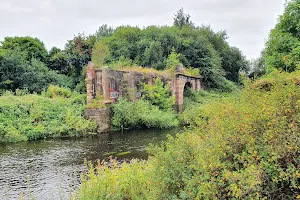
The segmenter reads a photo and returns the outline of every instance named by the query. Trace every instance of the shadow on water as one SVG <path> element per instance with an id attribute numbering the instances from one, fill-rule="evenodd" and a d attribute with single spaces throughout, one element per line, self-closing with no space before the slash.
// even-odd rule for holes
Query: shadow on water
<path id="1" fill-rule="evenodd" d="M 91 137 L 79 138 L 66 138 L 36 141 L 32 142 L 0 145 L 0 199 L 17 199 L 20 197 L 38 199 L 68 199 L 68 195 L 73 192 L 79 184 L 78 176 L 75 172 L 82 171 L 83 167 L 84 159 L 94 162 L 98 160 L 102 160 L 106 158 L 110 155 L 116 156 L 119 160 L 136 158 L 143 159 L 147 159 L 146 146 L 150 144 L 158 144 L 166 139 L 167 134 L 174 135 L 182 129 L 163 130 L 149 129 L 145 130 L 136 130 L 124 131 L 123 133 L 117 132 L 106 133 Z"/>

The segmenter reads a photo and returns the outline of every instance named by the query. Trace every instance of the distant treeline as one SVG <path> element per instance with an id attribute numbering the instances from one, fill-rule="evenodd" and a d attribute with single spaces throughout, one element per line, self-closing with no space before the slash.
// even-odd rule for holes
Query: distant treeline
<path id="1" fill-rule="evenodd" d="M 84 34 L 78 34 L 72 39 L 67 41 L 64 49 L 53 47 L 49 52 L 45 47 L 44 43 L 37 38 L 27 37 L 7 37 L 1 42 L 0 51 L 0 89 L 15 91 L 17 88 L 22 89 L 26 88 L 31 92 L 40 92 L 45 89 L 51 84 L 54 84 L 85 92 L 85 74 L 84 66 L 92 59 L 98 66 L 107 65 L 111 66 L 120 65 L 126 66 L 135 65 L 146 67 L 152 67 L 161 70 L 166 67 L 168 58 L 172 52 L 178 55 L 179 64 L 187 67 L 198 68 L 204 80 L 207 87 L 227 90 L 227 79 L 239 84 L 239 72 L 249 70 L 249 63 L 238 48 L 230 46 L 226 40 L 227 36 L 225 31 L 214 32 L 209 26 L 197 26 L 190 20 L 190 16 L 185 14 L 181 8 L 174 18 L 174 26 L 151 26 L 143 28 L 128 26 L 122 26 L 115 28 L 105 25 L 100 26 L 96 33 L 88 36 Z"/>

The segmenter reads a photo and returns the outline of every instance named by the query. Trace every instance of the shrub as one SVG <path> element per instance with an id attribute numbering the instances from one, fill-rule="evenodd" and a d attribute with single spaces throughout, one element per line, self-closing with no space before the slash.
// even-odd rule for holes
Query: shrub
<path id="1" fill-rule="evenodd" d="M 56 86 L 50 86 L 48 90 L 41 95 L 33 94 L 26 94 L 16 90 L 18 96 L 14 96 L 13 93 L 6 92 L 3 96 L 0 96 L 0 143 L 5 142 L 15 142 L 31 140 L 35 140 L 43 138 L 54 137 L 69 135 L 82 135 L 93 131 L 96 127 L 95 123 L 88 121 L 83 118 L 83 112 L 85 100 L 85 96 L 77 93 L 71 93 L 70 90 Z"/>
<path id="2" fill-rule="evenodd" d="M 165 86 L 161 79 L 157 78 L 156 80 L 155 78 L 154 84 L 153 86 L 148 84 L 143 84 L 143 88 L 142 92 L 143 94 L 142 99 L 149 102 L 153 105 L 158 106 L 161 110 L 168 111 L 172 110 L 172 109 L 175 104 L 175 99 L 172 95 L 168 84 L 166 85 Z"/>
<path id="3" fill-rule="evenodd" d="M 158 106 L 151 105 L 148 101 L 139 100 L 136 102 L 131 102 L 127 100 L 123 99 L 119 99 L 118 103 L 112 105 L 113 116 L 112 119 L 112 125 L 118 128 L 124 128 L 141 127 L 145 126 L 146 127 L 168 128 L 173 127 L 178 125 L 178 121 L 173 111 L 165 111 L 159 110 Z"/>

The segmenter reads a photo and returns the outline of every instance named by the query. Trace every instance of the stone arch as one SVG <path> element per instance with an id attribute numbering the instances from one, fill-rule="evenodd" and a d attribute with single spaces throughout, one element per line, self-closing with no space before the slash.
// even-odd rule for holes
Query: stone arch
<path id="1" fill-rule="evenodd" d="M 176 107 L 178 112 L 182 112 L 183 110 L 183 106 L 184 92 L 185 92 L 187 88 L 191 88 L 193 90 L 198 91 L 202 89 L 201 87 L 201 83 L 200 78 L 191 77 L 179 74 L 176 76 L 176 80 L 174 82 L 174 93 L 176 100 Z"/>

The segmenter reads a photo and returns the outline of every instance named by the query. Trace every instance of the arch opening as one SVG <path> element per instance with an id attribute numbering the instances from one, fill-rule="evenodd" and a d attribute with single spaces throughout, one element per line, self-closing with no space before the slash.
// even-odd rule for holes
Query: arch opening
<path id="1" fill-rule="evenodd" d="M 184 87 L 183 96 L 183 103 L 182 110 L 183 110 L 189 107 L 189 105 L 194 99 L 193 86 L 191 82 L 187 82 Z"/>
<path id="2" fill-rule="evenodd" d="M 193 87 L 192 83 L 188 82 L 187 82 L 184 87 L 183 96 L 185 97 L 189 97 L 192 93 Z"/>

